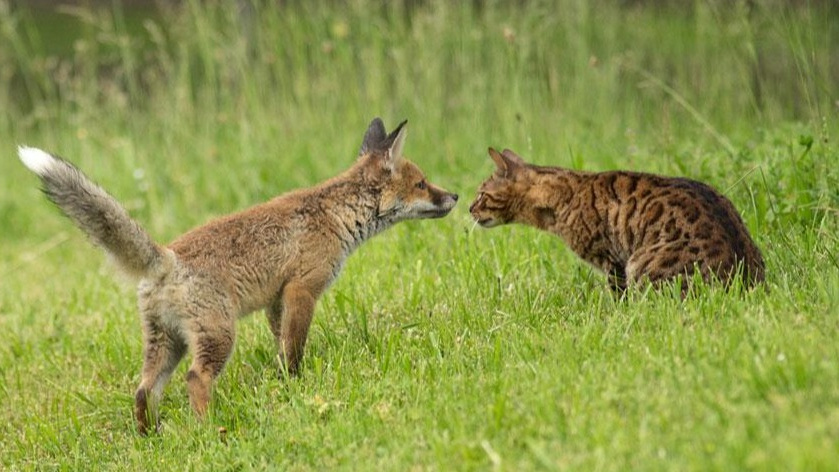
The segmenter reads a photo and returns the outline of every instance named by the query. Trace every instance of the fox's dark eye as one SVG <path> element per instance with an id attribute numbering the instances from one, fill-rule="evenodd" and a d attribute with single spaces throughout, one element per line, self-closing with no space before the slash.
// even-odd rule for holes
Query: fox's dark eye
<path id="1" fill-rule="evenodd" d="M 415 187 L 421 190 L 425 190 L 427 185 L 425 180 L 421 180 L 423 181 L 419 181 L 415 186 L 417 186 Z"/>

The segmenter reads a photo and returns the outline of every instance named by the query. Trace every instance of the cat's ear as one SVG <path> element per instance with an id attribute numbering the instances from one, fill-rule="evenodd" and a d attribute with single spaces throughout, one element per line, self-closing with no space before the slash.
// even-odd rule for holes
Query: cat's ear
<path id="1" fill-rule="evenodd" d="M 386 131 L 383 123 L 381 119 L 377 117 L 372 120 L 363 138 L 363 141 L 359 153 L 359 157 L 379 149 L 386 138 Z"/>
<path id="2" fill-rule="evenodd" d="M 506 173 L 506 165 L 502 156 L 498 151 L 491 147 L 489 147 L 488 150 L 489 155 L 496 165 L 499 171 L 502 171 L 502 173 Z"/>
<path id="3" fill-rule="evenodd" d="M 525 163 L 522 157 L 518 155 L 513 151 L 509 149 L 504 149 L 501 154 L 505 158 L 509 161 L 521 165 L 525 164 Z"/>
<path id="4" fill-rule="evenodd" d="M 496 165 L 498 174 L 503 177 L 510 177 L 520 168 L 523 163 L 522 159 L 513 153 L 516 158 L 511 158 L 504 154 L 510 151 L 505 149 L 504 153 L 499 153 L 498 151 L 491 147 L 488 150 L 490 156 Z"/>

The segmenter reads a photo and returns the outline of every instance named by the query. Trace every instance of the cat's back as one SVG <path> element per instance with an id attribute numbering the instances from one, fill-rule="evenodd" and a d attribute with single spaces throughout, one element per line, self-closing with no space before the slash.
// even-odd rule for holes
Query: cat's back
<path id="1" fill-rule="evenodd" d="M 713 239 L 715 235 L 729 241 L 750 239 L 744 223 L 736 209 L 729 199 L 713 187 L 703 182 L 683 177 L 669 177 L 652 174 L 627 172 L 617 172 L 616 180 L 627 179 L 626 187 L 634 190 L 625 194 L 624 199 L 636 199 L 638 208 L 638 223 L 651 230 L 660 228 L 663 237 L 681 233 L 685 238 Z M 606 175 L 607 182 L 614 177 Z"/>
<path id="2" fill-rule="evenodd" d="M 624 239 L 634 247 L 626 247 L 629 252 L 642 251 L 647 247 L 669 246 L 672 253 L 681 253 L 680 259 L 700 259 L 712 265 L 732 266 L 742 263 L 749 279 L 763 281 L 764 263 L 762 257 L 739 213 L 729 199 L 710 185 L 699 181 L 682 177 L 670 177 L 653 174 L 623 171 L 613 171 L 595 174 L 593 185 L 601 187 L 599 194 L 608 195 L 611 202 L 608 212 L 612 223 L 622 232 L 632 237 Z"/>

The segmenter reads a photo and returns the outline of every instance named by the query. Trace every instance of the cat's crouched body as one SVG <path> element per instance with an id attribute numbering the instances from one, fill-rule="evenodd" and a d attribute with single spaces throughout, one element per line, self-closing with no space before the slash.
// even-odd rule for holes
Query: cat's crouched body
<path id="1" fill-rule="evenodd" d="M 624 291 L 628 284 L 644 281 L 658 283 L 683 276 L 683 291 L 687 290 L 690 279 L 697 270 L 705 281 L 719 280 L 727 285 L 739 271 L 746 286 L 764 281 L 764 261 L 737 211 L 728 199 L 706 184 L 683 178 L 674 178 L 642 173 L 621 171 L 594 173 L 531 165 L 509 150 L 500 153 L 490 148 L 490 155 L 497 165 L 497 171 L 482 184 L 470 209 L 473 218 L 485 228 L 510 223 L 526 224 L 558 235 L 583 259 L 608 274 L 610 285 L 616 291 Z"/>

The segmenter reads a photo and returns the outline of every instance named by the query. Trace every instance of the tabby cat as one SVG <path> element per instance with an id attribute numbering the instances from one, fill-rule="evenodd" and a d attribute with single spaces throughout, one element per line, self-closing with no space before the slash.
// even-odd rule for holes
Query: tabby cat
<path id="1" fill-rule="evenodd" d="M 512 223 L 526 224 L 558 235 L 583 259 L 607 274 L 611 288 L 620 294 L 632 283 L 649 282 L 655 285 L 682 276 L 682 294 L 686 293 L 696 270 L 705 281 L 718 280 L 727 286 L 739 270 L 745 287 L 764 281 L 764 260 L 737 211 L 728 199 L 706 184 L 688 179 L 625 171 L 615 171 L 596 173 L 532 165 L 509 149 L 500 153 L 491 147 L 488 153 L 497 166 L 496 172 L 481 185 L 469 211 L 476 222 L 486 228 Z"/>

